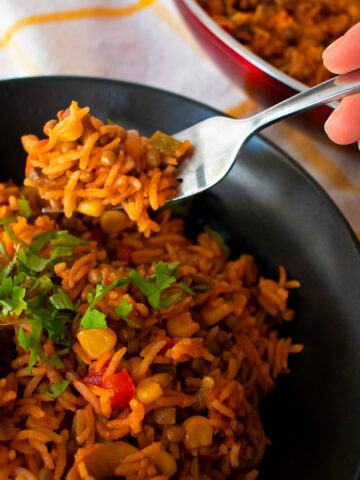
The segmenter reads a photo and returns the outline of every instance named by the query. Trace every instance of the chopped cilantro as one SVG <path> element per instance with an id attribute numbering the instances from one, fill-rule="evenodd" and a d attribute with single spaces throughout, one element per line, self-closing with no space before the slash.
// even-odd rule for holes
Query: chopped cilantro
<path id="1" fill-rule="evenodd" d="M 4 219 L 0 220 L 0 225 L 6 225 L 10 223 L 15 223 L 17 220 L 17 216 L 12 216 L 8 217 Z"/>
<path id="2" fill-rule="evenodd" d="M 122 319 L 131 325 L 137 328 L 140 328 L 140 325 L 137 324 L 132 321 L 128 316 L 129 313 L 133 311 L 133 305 L 128 303 L 127 301 L 124 297 L 121 302 L 115 310 L 115 313 L 120 316 L 121 320 Z"/>
<path id="3" fill-rule="evenodd" d="M 26 350 L 30 349 L 30 358 L 28 367 L 28 371 L 31 372 L 32 368 L 37 362 L 38 355 L 41 362 L 47 361 L 45 355 L 40 343 L 43 328 L 40 322 L 32 321 L 30 337 L 28 337 L 21 326 L 19 330 L 18 339 L 20 346 Z"/>
<path id="4" fill-rule="evenodd" d="M 218 244 L 221 250 L 229 256 L 230 250 L 221 234 L 214 230 L 209 226 L 205 226 L 204 229 L 204 231 L 212 236 Z"/>
<path id="5" fill-rule="evenodd" d="M 70 310 L 74 311 L 75 307 L 73 303 L 63 289 L 59 288 L 60 289 L 57 289 L 55 293 L 49 297 L 49 300 L 54 307 L 59 310 L 65 309 L 66 310 Z"/>
<path id="6" fill-rule="evenodd" d="M 25 300 L 26 289 L 17 285 L 14 285 L 13 279 L 11 277 L 7 277 L 2 280 L 0 287 L 0 294 L 1 316 L 5 317 L 10 314 L 20 315 L 24 309 L 25 312 L 27 308 L 27 304 Z"/>
<path id="7" fill-rule="evenodd" d="M 124 278 L 122 279 L 118 279 L 106 286 L 103 286 L 101 283 L 102 279 L 100 279 L 96 285 L 95 289 L 94 289 L 88 294 L 87 298 L 90 308 L 94 308 L 98 302 L 108 294 L 112 290 L 117 287 L 121 287 L 131 280 Z"/>
<path id="8" fill-rule="evenodd" d="M 9 260 L 9 257 L 2 242 L 0 240 L 0 254 L 8 260 Z"/>
<path id="9" fill-rule="evenodd" d="M 43 271 L 49 263 L 49 259 L 44 258 L 32 252 L 30 248 L 20 249 L 17 254 L 17 258 L 31 271 L 39 273 Z"/>
<path id="10" fill-rule="evenodd" d="M 51 385 L 50 387 L 51 393 L 49 392 L 44 392 L 44 396 L 45 395 L 51 398 L 55 399 L 63 393 L 66 389 L 69 386 L 70 382 L 66 380 L 65 380 L 61 382 L 56 382 Z"/>
<path id="11" fill-rule="evenodd" d="M 179 282 L 175 285 L 183 289 L 183 291 L 187 293 L 192 296 L 195 296 L 195 292 L 187 285 L 186 286 L 185 282 Z"/>
<path id="12" fill-rule="evenodd" d="M 57 350 L 57 355 L 62 356 L 67 355 L 69 352 L 69 348 L 64 348 L 62 349 L 58 351 Z"/>
<path id="13" fill-rule="evenodd" d="M 181 293 L 174 294 L 164 298 L 160 298 L 163 292 L 170 286 L 178 286 L 183 289 L 183 285 L 181 283 L 177 284 L 176 281 L 177 269 L 172 268 L 175 265 L 165 265 L 161 260 L 158 263 L 154 265 L 155 274 L 147 278 L 151 281 L 144 280 L 136 270 L 132 269 L 129 274 L 132 281 L 147 298 L 151 306 L 157 309 L 165 309 L 172 305 L 176 299 L 183 295 Z M 152 283 L 154 279 L 156 283 Z"/>
<path id="14" fill-rule="evenodd" d="M 51 367 L 59 369 L 65 366 L 57 354 L 52 354 L 48 359 L 48 363 Z"/>
<path id="15" fill-rule="evenodd" d="M 89 307 L 85 313 L 80 323 L 81 326 L 85 329 L 107 329 L 106 315 L 98 310 L 94 309 L 92 309 Z"/>
<path id="16" fill-rule="evenodd" d="M 52 313 L 48 308 L 47 312 L 48 312 L 45 318 L 43 316 L 43 322 L 44 326 L 48 333 L 50 338 L 56 343 L 63 346 L 68 347 L 72 346 L 73 342 L 71 333 L 68 326 L 72 323 L 72 316 L 69 312 L 56 310 L 55 308 Z"/>
<path id="17" fill-rule="evenodd" d="M 26 218 L 28 218 L 31 216 L 32 212 L 32 210 L 27 200 L 24 196 L 22 196 L 18 199 L 19 215 L 20 215 Z"/>
<path id="18" fill-rule="evenodd" d="M 28 247 L 28 244 L 22 240 L 17 237 L 16 236 L 13 230 L 9 225 L 5 225 L 4 228 L 4 229 L 6 232 L 10 237 L 12 239 L 16 242 L 24 246 L 24 247 Z"/>
<path id="19" fill-rule="evenodd" d="M 29 349 L 30 347 L 30 339 L 28 335 L 25 332 L 22 326 L 21 326 L 19 330 L 18 337 L 19 345 L 25 350 Z"/>

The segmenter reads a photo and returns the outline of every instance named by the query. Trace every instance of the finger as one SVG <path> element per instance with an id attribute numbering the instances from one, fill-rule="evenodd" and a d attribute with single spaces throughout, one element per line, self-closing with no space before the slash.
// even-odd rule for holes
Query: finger
<path id="1" fill-rule="evenodd" d="M 339 106 L 330 116 L 326 122 L 324 127 L 327 134 L 332 141 L 339 144 L 344 145 L 350 144 L 356 142 L 360 139 L 360 93 L 346 97 L 342 100 Z"/>
<path id="2" fill-rule="evenodd" d="M 326 68 L 334 73 L 340 74 L 349 72 L 354 70 L 360 68 L 360 57 L 359 53 L 360 37 L 360 22 L 359 22 L 333 43 L 323 52 L 323 61 Z"/>

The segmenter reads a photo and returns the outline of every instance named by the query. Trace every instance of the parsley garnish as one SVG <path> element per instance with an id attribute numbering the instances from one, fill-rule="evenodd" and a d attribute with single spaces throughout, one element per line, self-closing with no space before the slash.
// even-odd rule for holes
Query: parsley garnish
<path id="1" fill-rule="evenodd" d="M 171 306 L 177 298 L 183 295 L 183 293 L 179 293 L 171 295 L 165 298 L 161 298 L 161 296 L 169 286 L 175 286 L 179 287 L 186 291 L 190 287 L 184 286 L 183 282 L 175 283 L 178 271 L 175 267 L 178 265 L 178 261 L 173 264 L 165 265 L 161 260 L 158 263 L 153 265 L 155 273 L 146 280 L 133 268 L 130 272 L 130 277 L 133 282 L 145 296 L 147 296 L 149 302 L 152 307 L 158 309 L 165 309 Z"/>
<path id="2" fill-rule="evenodd" d="M 65 366 L 57 354 L 52 354 L 48 359 L 48 363 L 51 367 L 59 369 Z"/>
<path id="3" fill-rule="evenodd" d="M 85 329 L 98 328 L 107 328 L 106 315 L 100 311 L 94 308 L 98 302 L 108 294 L 112 290 L 117 287 L 121 287 L 131 280 L 124 278 L 123 279 L 119 279 L 104 287 L 101 283 L 102 279 L 99 280 L 95 288 L 88 294 L 87 298 L 89 306 L 84 315 L 80 323 L 81 327 Z"/>
<path id="4" fill-rule="evenodd" d="M 212 236 L 218 244 L 221 250 L 229 256 L 230 250 L 221 234 L 214 230 L 209 226 L 205 226 L 204 229 L 204 231 Z"/>
<path id="5" fill-rule="evenodd" d="M 50 387 L 51 393 L 49 392 L 44 392 L 44 396 L 45 395 L 51 398 L 55 399 L 63 393 L 66 389 L 69 386 L 70 382 L 66 380 L 65 380 L 61 382 L 56 382 L 51 385 Z"/>
<path id="6" fill-rule="evenodd" d="M 80 325 L 85 329 L 107 329 L 106 315 L 100 311 L 95 309 L 92 309 L 89 307 L 82 318 Z"/>
<path id="7" fill-rule="evenodd" d="M 25 310 L 27 309 L 27 305 L 24 299 L 26 292 L 25 288 L 16 285 L 11 277 L 7 277 L 2 280 L 0 287 L 0 300 L 1 310 L 0 315 L 6 318 L 8 314 L 14 314 L 18 316 Z"/>
<path id="8" fill-rule="evenodd" d="M 131 325 L 137 328 L 141 328 L 141 326 L 133 322 L 127 315 L 133 311 L 133 306 L 132 304 L 128 304 L 127 299 L 123 298 L 120 304 L 116 307 L 115 312 L 119 317 Z"/>
<path id="9" fill-rule="evenodd" d="M 54 307 L 59 310 L 69 310 L 74 311 L 75 307 L 73 303 L 65 292 L 62 288 L 60 288 L 56 290 L 54 294 L 49 297 L 49 300 Z"/>
<path id="10" fill-rule="evenodd" d="M 18 335 L 18 340 L 21 347 L 25 350 L 30 349 L 30 358 L 28 367 L 28 371 L 32 372 L 31 371 L 32 367 L 37 363 L 37 356 L 39 356 L 41 362 L 47 361 L 40 343 L 43 328 L 40 322 L 33 321 L 31 327 L 31 332 L 29 338 L 24 331 L 21 326 Z"/>
<path id="11" fill-rule="evenodd" d="M 32 212 L 32 210 L 27 200 L 24 196 L 22 196 L 18 199 L 19 215 L 20 215 L 26 218 L 28 218 L 31 216 Z"/>

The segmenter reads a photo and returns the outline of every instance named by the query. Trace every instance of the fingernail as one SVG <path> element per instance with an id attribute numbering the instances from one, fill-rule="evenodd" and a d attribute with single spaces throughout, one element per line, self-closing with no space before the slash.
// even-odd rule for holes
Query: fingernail
<path id="1" fill-rule="evenodd" d="M 330 123 L 335 119 L 337 118 L 340 112 L 339 111 L 339 107 L 333 111 L 326 121 L 324 125 L 324 128 L 327 133 L 327 128 L 329 124 Z"/>
<path id="2" fill-rule="evenodd" d="M 336 40 L 328 46 L 325 50 L 325 52 L 331 49 L 336 46 L 337 46 L 342 42 L 343 38 L 343 36 L 342 36 Z"/>

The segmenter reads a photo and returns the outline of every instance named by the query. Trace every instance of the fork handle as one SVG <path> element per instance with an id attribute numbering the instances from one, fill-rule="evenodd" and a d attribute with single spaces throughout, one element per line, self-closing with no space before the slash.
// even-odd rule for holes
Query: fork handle
<path id="1" fill-rule="evenodd" d="M 257 114 L 252 117 L 254 128 L 257 131 L 263 128 L 290 116 L 309 110 L 321 105 L 326 104 L 332 101 L 338 100 L 350 94 L 360 91 L 360 69 L 349 73 L 340 75 L 298 94 L 291 97 Z"/>

